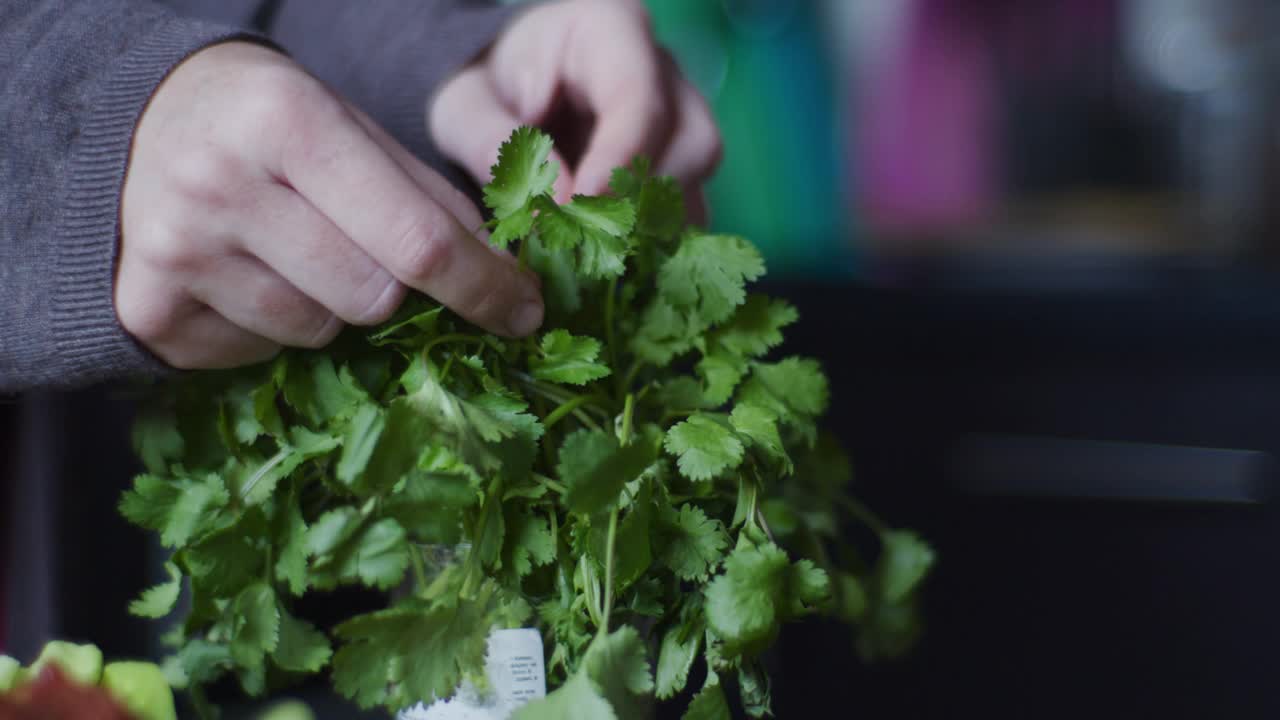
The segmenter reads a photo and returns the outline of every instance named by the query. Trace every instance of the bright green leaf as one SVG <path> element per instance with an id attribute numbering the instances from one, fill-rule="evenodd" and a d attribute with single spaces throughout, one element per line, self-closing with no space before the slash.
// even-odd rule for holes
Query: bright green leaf
<path id="1" fill-rule="evenodd" d="M 139 598 L 130 603 L 129 612 L 136 616 L 150 618 L 160 618 L 169 614 L 176 603 L 181 591 L 182 575 L 177 566 L 171 562 L 167 562 L 164 567 L 169 577 L 168 581 L 151 587 L 144 591 Z"/>
<path id="2" fill-rule="evenodd" d="M 591 337 L 576 337 L 562 329 L 553 331 L 543 336 L 540 347 L 542 355 L 531 360 L 530 367 L 534 377 L 552 382 L 580 385 L 608 376 L 610 372 L 609 368 L 597 361 L 600 349 L 600 342 Z"/>
<path id="3" fill-rule="evenodd" d="M 744 449 L 741 442 L 723 425 L 705 414 L 695 414 L 668 430 L 665 442 L 666 451 L 678 458 L 677 464 L 682 474 L 693 480 L 700 481 L 711 480 L 726 471 L 735 467 L 742 461 Z"/>

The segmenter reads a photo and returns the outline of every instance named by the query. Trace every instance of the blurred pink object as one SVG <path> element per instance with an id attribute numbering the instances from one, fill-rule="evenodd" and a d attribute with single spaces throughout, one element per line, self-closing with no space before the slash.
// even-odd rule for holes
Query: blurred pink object
<path id="1" fill-rule="evenodd" d="M 1053 3 L 1021 3 L 1008 0 L 901 0 L 911 3 L 899 42 L 892 44 L 882 72 L 870 78 L 860 94 L 854 162 L 859 205 L 867 222 L 875 229 L 931 234 L 980 222 L 997 212 L 1002 202 L 1001 103 L 997 69 L 1037 79 L 1070 65 L 1073 59 L 1107 34 L 1114 16 L 1115 0 L 1063 0 Z"/>
<path id="2" fill-rule="evenodd" d="M 997 201 L 993 137 L 995 117 L 991 53 L 977 23 L 947 3 L 915 0 L 900 43 L 894 49 L 884 71 L 862 95 L 856 162 L 862 211 L 872 226 L 900 230 L 925 230 L 979 219 L 990 213 Z"/>

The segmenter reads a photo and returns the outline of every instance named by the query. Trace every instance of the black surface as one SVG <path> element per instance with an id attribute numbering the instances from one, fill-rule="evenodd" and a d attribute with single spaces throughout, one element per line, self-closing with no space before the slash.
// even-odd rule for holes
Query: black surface
<path id="1" fill-rule="evenodd" d="M 862 667 L 841 629 L 816 623 L 785 636 L 775 695 L 778 716 L 950 717 L 962 712 L 988 717 L 1274 717 L 1280 714 L 1280 694 L 1271 678 L 1272 650 L 1280 640 L 1280 584 L 1271 568 L 1280 531 L 1275 505 L 1191 503 L 1079 500 L 967 494 L 955 483 L 956 452 L 973 433 L 1278 452 L 1280 443 L 1280 287 L 1220 275 L 1175 277 L 1168 285 L 1121 283 L 1087 292 L 963 291 L 928 293 L 774 287 L 800 307 L 802 320 L 787 337 L 796 350 L 820 356 L 832 379 L 831 423 L 853 452 L 859 492 L 896 524 L 920 528 L 937 547 L 940 561 L 925 594 L 928 633 L 917 655 L 901 665 Z"/>

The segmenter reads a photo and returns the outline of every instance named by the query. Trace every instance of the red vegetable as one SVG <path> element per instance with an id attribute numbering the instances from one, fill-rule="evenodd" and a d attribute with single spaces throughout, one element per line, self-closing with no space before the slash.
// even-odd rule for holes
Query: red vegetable
<path id="1" fill-rule="evenodd" d="M 51 664 L 43 669 L 38 677 L 0 698 L 0 720 L 134 720 L 106 692 L 99 688 L 80 685 L 69 681 L 59 668 Z"/>

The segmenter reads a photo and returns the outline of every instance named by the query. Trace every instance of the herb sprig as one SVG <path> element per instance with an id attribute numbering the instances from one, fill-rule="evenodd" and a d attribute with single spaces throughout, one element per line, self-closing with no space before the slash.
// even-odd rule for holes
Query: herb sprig
<path id="1" fill-rule="evenodd" d="M 687 226 L 680 188 L 640 160 L 613 173 L 610 195 L 553 202 L 549 137 L 522 127 L 504 144 L 485 195 L 495 245 L 518 243 L 519 258 L 543 277 L 549 331 L 518 342 L 485 334 L 425 297 L 415 297 L 388 323 L 373 331 L 350 330 L 324 351 L 288 351 L 266 366 L 191 375 L 165 388 L 135 426 L 136 447 L 147 468 L 119 504 L 128 520 L 156 532 L 171 554 L 168 581 L 145 591 L 130 610 L 156 619 L 173 613 L 185 582 L 190 598 L 168 639 L 176 650 L 167 668 L 206 713 L 202 687 L 230 673 L 250 696 L 327 669 L 336 690 L 364 707 L 398 708 L 452 694 L 463 678 L 482 684 L 486 639 L 490 629 L 534 625 L 544 632 L 552 693 L 516 713 L 520 720 L 639 718 L 649 704 L 684 691 L 696 664 L 705 680 L 684 715 L 692 720 L 729 717 L 728 683 L 752 718 L 770 715 L 769 680 L 759 660 L 786 622 L 821 612 L 856 625 L 858 646 L 866 657 L 901 654 L 917 636 L 916 595 L 934 554 L 913 532 L 890 529 L 848 495 L 849 463 L 818 422 L 829 402 L 827 381 L 815 359 L 772 356 L 798 314 L 788 303 L 747 292 L 747 284 L 765 274 L 764 262 L 749 241 Z M 386 606 L 322 629 L 296 611 L 298 597 L 356 585 L 386 592 Z M 881 542 L 870 563 L 843 539 L 849 520 L 868 525 Z"/>

